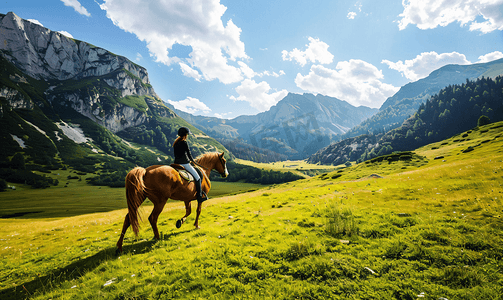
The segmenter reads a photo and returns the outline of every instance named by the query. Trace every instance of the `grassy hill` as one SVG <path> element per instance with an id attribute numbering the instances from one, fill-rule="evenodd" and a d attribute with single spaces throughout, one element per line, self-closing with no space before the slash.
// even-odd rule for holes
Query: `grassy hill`
<path id="1" fill-rule="evenodd" d="M 269 187 L 245 194 L 223 197 L 205 202 L 200 221 L 201 229 L 195 231 L 191 225 L 192 215 L 181 229 L 176 229 L 174 223 L 185 213 L 181 203 L 168 203 L 159 219 L 162 240 L 153 242 L 151 228 L 145 221 L 137 239 L 130 231 L 126 235 L 124 253 L 119 257 L 113 256 L 126 210 L 122 210 L 58 219 L 0 219 L 1 244 L 0 299 L 82 299 L 93 298 L 116 299 L 221 299 L 225 298 L 266 299 L 500 299 L 503 292 L 503 187 L 503 122 L 477 128 L 458 136 L 408 152 L 395 153 L 311 178 Z M 145 207 L 144 221 L 151 208 Z"/>

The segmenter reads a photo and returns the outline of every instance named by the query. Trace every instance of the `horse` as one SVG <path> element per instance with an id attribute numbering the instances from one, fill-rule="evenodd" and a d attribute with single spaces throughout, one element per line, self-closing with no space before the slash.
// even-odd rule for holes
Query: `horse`
<path id="1" fill-rule="evenodd" d="M 184 216 L 176 222 L 176 227 L 179 228 L 191 213 L 191 201 L 196 199 L 196 190 L 195 183 L 182 179 L 177 170 L 170 166 L 164 165 L 154 165 L 147 168 L 137 167 L 133 168 L 126 177 L 125 182 L 128 211 L 125 217 L 121 235 L 117 243 L 117 247 L 116 254 L 122 253 L 122 247 L 124 236 L 130 225 L 137 237 L 140 225 L 138 218 L 139 218 L 138 209 L 147 197 L 154 205 L 154 207 L 148 219 L 153 230 L 155 239 L 160 239 L 157 224 L 158 216 L 162 211 L 168 199 L 179 200 L 184 202 L 186 211 Z M 224 157 L 224 153 L 213 152 L 202 155 L 195 160 L 196 164 L 202 168 L 202 189 L 207 195 L 212 186 L 209 177 L 212 170 L 218 171 L 223 178 L 227 177 L 229 173 L 226 166 L 226 161 Z M 194 225 L 196 229 L 200 228 L 198 222 L 202 207 L 202 203 L 198 202 L 196 218 Z"/>

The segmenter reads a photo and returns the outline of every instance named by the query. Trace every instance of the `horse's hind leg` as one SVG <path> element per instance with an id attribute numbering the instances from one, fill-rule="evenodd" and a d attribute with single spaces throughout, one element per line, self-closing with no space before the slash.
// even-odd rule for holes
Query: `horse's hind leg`
<path id="1" fill-rule="evenodd" d="M 125 218 L 122 231 L 119 239 L 117 243 L 117 247 L 118 247 L 116 251 L 116 255 L 122 253 L 122 249 L 123 241 L 125 234 L 129 226 L 130 226 L 129 213 L 125 216 Z"/>
<path id="2" fill-rule="evenodd" d="M 154 208 L 148 219 L 152 227 L 154 233 L 154 237 L 157 239 L 161 239 L 160 238 L 157 225 L 158 218 L 164 207 L 166 203 L 166 201 L 157 201 L 155 202 L 154 203 Z"/>
<path id="3" fill-rule="evenodd" d="M 183 217 L 179 220 L 176 223 L 176 227 L 179 228 L 180 228 L 183 223 L 184 223 L 186 219 L 191 213 L 191 201 L 186 201 L 184 202 L 185 204 L 186 212 L 184 217 Z"/>

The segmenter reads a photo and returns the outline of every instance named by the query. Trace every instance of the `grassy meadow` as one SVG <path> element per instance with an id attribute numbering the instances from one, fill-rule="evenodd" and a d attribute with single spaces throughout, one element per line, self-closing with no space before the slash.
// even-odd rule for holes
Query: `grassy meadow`
<path id="1" fill-rule="evenodd" d="M 303 160 L 291 161 L 284 161 L 269 163 L 259 163 L 240 159 L 236 159 L 236 162 L 240 164 L 247 165 L 267 170 L 279 171 L 284 172 L 291 172 L 301 176 L 307 178 L 324 173 L 336 170 L 344 167 L 344 165 L 337 166 L 333 166 L 314 164 L 310 164 Z"/>
<path id="2" fill-rule="evenodd" d="M 115 244 L 119 236 L 126 209 L 63 217 L 0 219 L 0 299 L 7 299 L 355 299 L 502 299 L 503 291 L 503 123 L 494 123 L 408 153 L 390 155 L 345 168 L 339 168 L 313 178 L 267 187 L 242 194 L 218 197 L 205 202 L 199 223 L 202 228 L 196 231 L 193 226 L 194 215 L 178 230 L 174 223 L 185 213 L 182 203 L 168 203 L 159 218 L 160 240 L 152 240 L 153 234 L 146 218 L 150 212 L 150 207 L 144 207 L 142 228 L 137 238 L 130 230 L 126 235 L 123 255 L 115 257 Z M 5 195 L 13 195 L 20 190 L 0 194 L 2 213 L 17 201 L 4 202 Z M 75 201 L 87 196 L 87 191 L 73 195 Z M 125 205 L 124 197 L 117 194 L 117 201 Z M 40 194 L 38 202 L 51 201 Z M 105 197 L 96 201 L 109 202 Z M 57 191 L 52 187 L 44 192 Z"/>
<path id="3" fill-rule="evenodd" d="M 29 185 L 16 184 L 12 184 L 17 189 L 13 190 L 8 189 L 4 192 L 0 193 L 0 219 L 6 219 L 14 217 L 19 217 L 32 219 L 43 218 L 60 218 L 100 212 L 107 212 L 120 209 L 127 208 L 127 206 L 124 188 L 115 188 L 104 186 L 94 186 L 86 183 L 85 178 L 95 176 L 94 174 L 81 175 L 77 175 L 77 172 L 69 170 L 57 170 L 48 175 L 59 180 L 59 185 L 51 187 L 47 189 L 32 189 Z M 265 186 L 259 184 L 243 183 L 212 182 L 212 188 L 209 194 L 210 198 L 240 193 L 261 188 Z M 144 206 L 152 206 L 148 198 Z M 183 206 L 183 203 L 171 199 L 170 202 L 178 203 Z M 79 179 L 67 179 L 70 176 Z"/>

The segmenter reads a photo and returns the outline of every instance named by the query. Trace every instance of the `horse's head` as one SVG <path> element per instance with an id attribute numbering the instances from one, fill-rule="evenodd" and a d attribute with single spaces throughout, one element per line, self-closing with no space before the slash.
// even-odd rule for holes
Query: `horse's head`
<path id="1" fill-rule="evenodd" d="M 226 160 L 224 157 L 224 152 L 221 152 L 223 153 L 217 155 L 220 161 L 215 164 L 215 168 L 220 174 L 223 178 L 227 177 L 229 174 L 226 164 Z"/>

